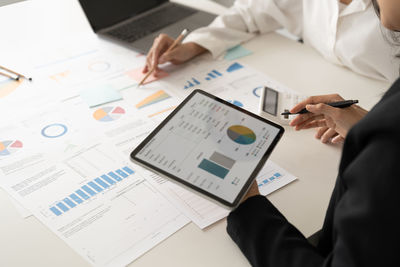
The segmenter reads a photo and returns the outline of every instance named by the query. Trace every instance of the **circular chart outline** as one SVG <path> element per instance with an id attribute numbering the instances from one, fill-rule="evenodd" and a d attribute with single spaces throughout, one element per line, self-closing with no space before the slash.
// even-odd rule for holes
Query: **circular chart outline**
<path id="1" fill-rule="evenodd" d="M 55 123 L 48 125 L 44 127 L 41 131 L 42 136 L 46 137 L 47 138 L 57 138 L 62 136 L 66 134 L 68 130 L 67 126 L 63 124 L 59 123 Z M 59 126 L 63 128 L 63 132 L 55 136 L 51 136 L 46 134 L 46 130 L 51 127 L 53 127 L 54 126 Z"/>
<path id="2" fill-rule="evenodd" d="M 253 95 L 257 97 L 258 98 L 260 98 L 260 96 L 261 95 L 257 94 L 257 90 L 264 88 L 262 87 L 264 86 L 260 86 L 253 89 Z"/>
<path id="3" fill-rule="evenodd" d="M 231 140 L 235 143 L 239 144 L 240 145 L 248 145 L 252 144 L 257 140 L 256 135 L 253 130 L 245 126 L 241 125 L 231 125 L 227 130 L 227 134 L 230 140 Z M 235 140 L 239 138 L 234 139 L 231 135 L 230 132 L 234 133 L 239 135 L 239 137 L 244 136 L 244 135 L 240 133 L 233 130 L 231 129 L 235 127 L 244 128 L 249 131 L 254 138 L 250 138 L 253 140 L 251 142 L 247 143 L 241 143 Z"/>

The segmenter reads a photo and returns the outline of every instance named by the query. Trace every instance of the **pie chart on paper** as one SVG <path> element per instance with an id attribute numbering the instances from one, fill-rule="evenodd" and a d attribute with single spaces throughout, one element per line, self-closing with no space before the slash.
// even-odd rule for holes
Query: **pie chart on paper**
<path id="1" fill-rule="evenodd" d="M 98 121 L 103 122 L 108 122 L 117 120 L 122 116 L 125 114 L 125 110 L 122 108 L 118 106 L 117 107 L 113 107 L 107 106 L 108 107 L 103 107 L 98 109 L 93 113 L 93 117 Z"/>
<path id="2" fill-rule="evenodd" d="M 256 139 L 256 136 L 254 132 L 250 129 L 244 126 L 240 125 L 233 125 L 235 126 L 230 126 L 227 131 L 227 134 L 232 141 L 241 145 L 248 145 L 254 143 Z"/>
<path id="3" fill-rule="evenodd" d="M 23 146 L 22 142 L 18 140 L 7 140 L 3 141 L 0 141 L 0 156 L 7 156 L 12 154 L 16 152 L 22 148 Z"/>

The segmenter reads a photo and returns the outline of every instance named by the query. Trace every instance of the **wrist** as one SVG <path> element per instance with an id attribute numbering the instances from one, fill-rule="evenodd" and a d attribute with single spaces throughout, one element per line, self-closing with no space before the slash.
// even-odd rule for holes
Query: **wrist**
<path id="1" fill-rule="evenodd" d="M 186 43 L 186 44 L 188 47 L 190 51 L 192 51 L 194 56 L 196 56 L 203 53 L 207 51 L 207 49 L 205 49 L 205 48 L 201 46 L 196 43 L 192 42 L 188 42 L 190 43 Z"/>

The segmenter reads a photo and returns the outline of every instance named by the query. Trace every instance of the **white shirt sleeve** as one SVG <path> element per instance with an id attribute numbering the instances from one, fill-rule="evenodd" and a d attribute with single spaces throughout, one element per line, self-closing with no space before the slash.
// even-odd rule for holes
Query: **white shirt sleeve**
<path id="1" fill-rule="evenodd" d="M 217 17 L 209 26 L 198 29 L 189 34 L 184 42 L 195 42 L 210 51 L 213 57 L 217 57 L 226 50 L 250 39 L 258 33 L 265 33 L 273 31 L 283 27 L 297 36 L 301 36 L 302 32 L 302 0 L 236 0 L 233 6 L 224 14 Z"/>

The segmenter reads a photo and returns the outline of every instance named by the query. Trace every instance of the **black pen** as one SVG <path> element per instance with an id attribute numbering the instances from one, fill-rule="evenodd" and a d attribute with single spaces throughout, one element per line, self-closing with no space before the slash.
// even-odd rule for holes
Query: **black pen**
<path id="1" fill-rule="evenodd" d="M 359 102 L 358 100 L 343 100 L 345 101 L 341 101 L 335 102 L 327 103 L 327 105 L 337 108 L 345 108 L 350 106 Z M 280 114 L 282 115 L 292 115 L 308 113 L 309 111 L 305 108 L 303 108 L 303 109 L 296 113 L 284 112 Z"/>

